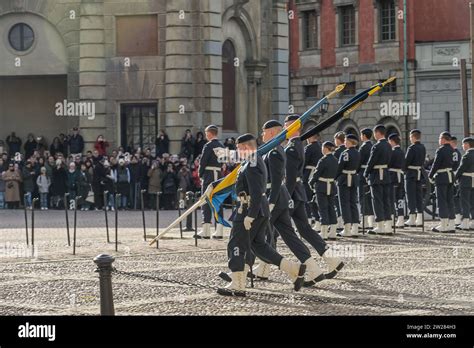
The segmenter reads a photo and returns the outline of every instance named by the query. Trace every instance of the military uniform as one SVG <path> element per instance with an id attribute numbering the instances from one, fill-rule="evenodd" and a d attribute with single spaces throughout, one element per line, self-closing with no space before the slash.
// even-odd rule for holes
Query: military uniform
<path id="1" fill-rule="evenodd" d="M 453 188 L 454 200 L 454 204 L 456 220 L 456 224 L 461 224 L 462 212 L 460 197 L 460 192 L 459 188 L 456 184 Z M 459 168 L 462 156 L 461 152 L 457 148 L 453 148 L 453 173 L 455 173 L 458 169 Z"/>
<path id="2" fill-rule="evenodd" d="M 303 175 L 303 180 L 305 188 L 308 201 L 307 204 L 307 216 L 319 222 L 320 218 L 316 201 L 315 196 L 313 198 L 313 192 L 309 184 L 310 177 L 316 168 L 317 164 L 322 157 L 321 143 L 318 141 L 308 144 L 305 148 L 305 163 Z"/>
<path id="3" fill-rule="evenodd" d="M 441 224 L 431 230 L 437 232 L 454 232 L 455 228 L 454 219 L 455 219 L 453 190 L 454 178 L 452 170 L 453 164 L 453 150 L 450 144 L 441 145 L 436 152 L 434 162 L 429 173 L 430 180 L 434 180 L 436 189 L 436 196 Z"/>
<path id="4" fill-rule="evenodd" d="M 342 218 L 340 202 L 339 197 L 338 186 L 337 189 L 335 202 L 336 212 L 338 219 L 338 228 L 342 228 Z M 339 161 L 340 158 L 342 154 L 346 149 L 346 145 L 342 144 L 341 145 L 337 147 L 334 153 L 335 158 Z"/>
<path id="5" fill-rule="evenodd" d="M 372 234 L 376 233 L 385 234 L 389 234 L 392 232 L 391 225 L 392 227 L 391 214 L 392 209 L 391 204 L 392 200 L 390 196 L 390 178 L 388 170 L 391 157 L 392 149 L 386 138 L 382 138 L 372 147 L 371 152 L 364 175 L 367 180 L 371 190 L 373 209 L 375 213 L 375 220 L 378 226 L 373 230 L 368 232 Z"/>
<path id="6" fill-rule="evenodd" d="M 270 216 L 269 204 L 266 197 L 267 171 L 265 164 L 261 156 L 255 154 L 255 159 L 243 165 L 239 171 L 236 183 L 236 191 L 239 196 L 239 200 L 237 205 L 227 249 L 228 255 L 228 265 L 231 272 L 230 277 L 232 282 L 227 288 L 218 288 L 217 293 L 226 296 L 245 296 L 246 274 L 251 266 L 252 258 L 251 251 L 259 258 L 267 263 L 275 265 L 288 274 L 295 286 L 295 290 L 299 290 L 303 284 L 306 265 L 300 264 L 286 260 L 265 241 L 265 232 Z M 256 138 L 248 134 L 244 140 L 248 141 Z M 246 224 L 249 219 L 253 222 L 248 230 Z"/>
<path id="7" fill-rule="evenodd" d="M 207 188 L 212 182 L 216 181 L 222 177 L 221 170 L 221 165 L 216 154 L 215 155 L 214 149 L 219 148 L 224 148 L 223 144 L 217 139 L 213 139 L 205 144 L 203 148 L 199 166 L 199 175 L 202 184 L 201 191 L 203 195 Z M 198 238 L 210 238 L 210 227 L 212 214 L 210 206 L 206 203 L 202 208 L 203 228 L 202 232 L 198 236 Z M 221 224 L 217 224 L 215 237 L 222 238 L 222 231 L 223 227 Z"/>
<path id="8" fill-rule="evenodd" d="M 474 148 L 469 148 L 466 152 L 462 158 L 458 169 L 455 174 L 455 178 L 458 183 L 459 187 L 461 204 L 462 210 L 462 223 L 458 228 L 463 230 L 467 230 L 470 228 L 469 219 L 474 219 Z"/>
<path id="9" fill-rule="evenodd" d="M 359 148 L 360 158 L 360 168 L 358 173 L 359 179 L 359 201 L 361 205 L 362 214 L 365 219 L 369 222 L 368 216 L 372 220 L 374 214 L 370 195 L 370 191 L 366 188 L 368 184 L 363 174 L 367 166 L 373 144 L 372 141 L 368 140 L 363 143 Z"/>
<path id="10" fill-rule="evenodd" d="M 404 184 L 403 171 L 405 160 L 405 155 L 400 146 L 398 145 L 393 147 L 392 154 L 389 166 L 390 178 L 391 183 L 390 188 L 390 196 L 392 200 L 392 214 L 399 219 L 396 224 L 397 228 L 404 228 Z"/>
<path id="11" fill-rule="evenodd" d="M 358 233 L 359 215 L 357 191 L 358 185 L 358 177 L 357 172 L 360 165 L 360 154 L 354 146 L 345 150 L 340 156 L 338 164 L 337 181 L 339 205 L 341 209 L 341 213 L 344 223 L 344 229 L 343 236 L 356 237 Z"/>
<path id="12" fill-rule="evenodd" d="M 405 175 L 405 189 L 409 214 L 409 219 L 405 226 L 414 227 L 421 227 L 423 222 L 422 220 L 422 216 L 424 208 L 423 199 L 424 168 L 426 153 L 425 146 L 418 141 L 408 147 L 406 155 L 404 169 Z"/>
<path id="13" fill-rule="evenodd" d="M 327 238 L 328 229 L 331 225 L 333 229 L 332 236 L 333 238 L 335 234 L 335 227 L 337 224 L 337 217 L 335 209 L 335 195 L 336 191 L 335 180 L 338 170 L 338 161 L 332 153 L 323 157 L 318 163 L 317 168 L 310 179 L 310 185 L 314 188 L 321 218 L 321 234 L 323 238 Z"/>

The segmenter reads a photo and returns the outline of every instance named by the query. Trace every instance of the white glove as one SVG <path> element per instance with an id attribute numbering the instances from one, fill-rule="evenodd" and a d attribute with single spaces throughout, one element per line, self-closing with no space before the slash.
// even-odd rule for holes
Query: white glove
<path id="1" fill-rule="evenodd" d="M 244 219 L 244 226 L 247 231 L 249 231 L 251 228 L 251 226 L 253 222 L 255 219 L 251 217 L 247 216 Z"/>
<path id="2" fill-rule="evenodd" d="M 273 208 L 274 210 L 275 204 L 270 204 L 269 207 L 270 212 L 272 212 Z"/>

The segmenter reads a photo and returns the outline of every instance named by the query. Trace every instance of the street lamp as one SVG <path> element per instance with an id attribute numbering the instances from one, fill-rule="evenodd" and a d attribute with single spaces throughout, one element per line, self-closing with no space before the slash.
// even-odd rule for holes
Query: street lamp
<path id="1" fill-rule="evenodd" d="M 329 103 L 326 99 L 321 106 L 320 112 L 321 116 L 324 116 L 327 112 L 328 114 L 329 104 Z"/>

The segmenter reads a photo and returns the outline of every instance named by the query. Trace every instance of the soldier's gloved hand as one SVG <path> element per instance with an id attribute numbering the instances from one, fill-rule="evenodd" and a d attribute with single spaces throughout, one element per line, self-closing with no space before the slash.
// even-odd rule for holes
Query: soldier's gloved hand
<path id="1" fill-rule="evenodd" d="M 276 204 L 271 203 L 273 204 L 269 204 L 269 209 L 271 213 L 273 209 L 274 209 L 275 205 Z"/>
<path id="2" fill-rule="evenodd" d="M 251 217 L 247 216 L 244 219 L 244 226 L 247 231 L 249 231 L 251 228 L 251 226 L 253 222 L 255 219 Z"/>

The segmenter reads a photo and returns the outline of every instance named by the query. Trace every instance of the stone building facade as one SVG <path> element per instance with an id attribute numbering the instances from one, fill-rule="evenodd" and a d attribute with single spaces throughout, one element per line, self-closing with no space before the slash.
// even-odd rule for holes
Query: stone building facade
<path id="1" fill-rule="evenodd" d="M 5 0 L 0 2 L 0 103 L 0 140 L 13 130 L 24 139 L 30 131 L 46 137 L 49 142 L 59 133 L 66 133 L 74 126 L 79 125 L 89 148 L 100 133 L 115 145 L 153 146 L 158 130 L 165 129 L 171 140 L 171 152 L 179 152 L 179 142 L 187 127 L 197 132 L 212 122 L 221 127 L 225 137 L 249 131 L 256 133 L 268 118 L 282 118 L 287 113 L 289 101 L 288 52 L 288 20 L 286 2 L 277 0 L 250 1 L 246 0 L 79 0 L 60 1 L 54 0 Z M 69 117 L 56 115 L 55 104 L 64 101 L 93 103 L 96 117 Z"/>

